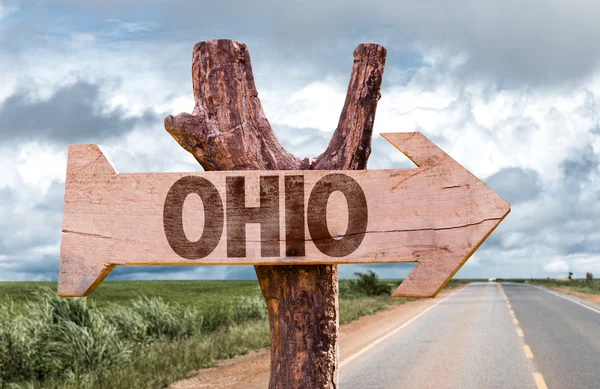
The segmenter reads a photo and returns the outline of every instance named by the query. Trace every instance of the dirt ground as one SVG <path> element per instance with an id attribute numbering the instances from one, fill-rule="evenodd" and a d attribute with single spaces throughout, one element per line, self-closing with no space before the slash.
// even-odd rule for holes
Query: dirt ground
<path id="1" fill-rule="evenodd" d="M 573 291 L 567 289 L 559 288 L 551 288 L 558 291 L 568 294 L 591 301 L 595 303 L 600 304 L 600 295 L 582 293 Z"/>
<path id="2" fill-rule="evenodd" d="M 215 367 L 198 371 L 194 377 L 171 384 L 170 389 L 264 389 L 268 387 L 270 354 L 268 349 L 262 349 L 251 353 L 221 362 Z M 444 291 L 434 299 L 423 299 L 405 303 L 388 310 L 379 312 L 373 315 L 363 317 L 340 327 L 340 363 L 365 347 L 406 322 L 437 302 L 460 288 L 455 288 L 448 291 Z"/>

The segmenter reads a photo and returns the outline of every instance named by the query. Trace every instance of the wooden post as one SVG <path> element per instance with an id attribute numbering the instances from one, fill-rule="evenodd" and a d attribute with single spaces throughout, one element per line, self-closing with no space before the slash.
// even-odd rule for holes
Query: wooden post
<path id="1" fill-rule="evenodd" d="M 338 125 L 325 152 L 314 158 L 297 158 L 285 150 L 276 137 L 263 111 L 254 81 L 248 49 L 244 43 L 228 40 L 214 40 L 197 43 L 193 50 L 192 78 L 195 106 L 192 114 L 183 113 L 165 118 L 165 128 L 185 150 L 191 153 L 206 170 L 365 170 L 370 153 L 372 130 L 385 61 L 386 51 L 382 46 L 371 44 L 360 44 L 354 52 L 354 63 L 345 102 Z M 338 265 L 254 266 L 262 292 L 267 303 L 271 333 L 271 364 L 270 389 L 309 389 L 322 388 L 333 389 L 338 387 Z"/>

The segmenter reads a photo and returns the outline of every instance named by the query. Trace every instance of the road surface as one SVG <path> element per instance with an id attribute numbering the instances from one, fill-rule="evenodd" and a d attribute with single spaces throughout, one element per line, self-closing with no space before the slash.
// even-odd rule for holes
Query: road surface
<path id="1" fill-rule="evenodd" d="M 446 388 L 575 389 L 600 389 L 600 306 L 565 295 L 524 284 L 473 283 L 438 303 L 398 329 L 390 332 L 369 346 L 343 359 L 340 366 L 340 389 L 387 389 L 395 388 L 442 389 Z"/>

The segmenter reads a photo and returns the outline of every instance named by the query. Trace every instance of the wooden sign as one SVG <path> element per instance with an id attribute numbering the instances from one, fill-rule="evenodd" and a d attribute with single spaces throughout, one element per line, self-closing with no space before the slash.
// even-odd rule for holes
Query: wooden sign
<path id="1" fill-rule="evenodd" d="M 325 171 L 222 171 L 218 172 L 118 174 L 96 145 L 71 145 L 69 149 L 65 196 L 58 294 L 62 296 L 84 296 L 90 293 L 116 265 L 228 265 L 267 264 L 271 265 L 418 262 L 417 266 L 395 292 L 394 296 L 434 297 L 510 211 L 509 204 L 420 133 L 390 133 L 382 135 L 416 164 L 417 169 Z"/>

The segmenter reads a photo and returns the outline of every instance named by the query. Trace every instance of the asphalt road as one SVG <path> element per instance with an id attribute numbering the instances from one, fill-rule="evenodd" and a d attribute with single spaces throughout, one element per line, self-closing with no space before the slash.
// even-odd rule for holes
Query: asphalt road
<path id="1" fill-rule="evenodd" d="M 411 388 L 426 389 L 458 388 L 563 389 L 600 389 L 600 306 L 580 300 L 571 301 L 571 296 L 556 294 L 529 285 L 485 283 L 474 283 L 453 294 L 398 330 L 389 333 L 386 337 L 342 361 L 340 369 L 340 388 L 345 389 Z"/>

